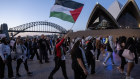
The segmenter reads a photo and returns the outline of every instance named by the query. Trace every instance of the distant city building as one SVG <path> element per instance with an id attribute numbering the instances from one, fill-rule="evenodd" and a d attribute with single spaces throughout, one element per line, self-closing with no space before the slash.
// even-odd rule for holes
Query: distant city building
<path id="1" fill-rule="evenodd" d="M 99 4 L 99 3 L 95 5 L 95 6 L 90 16 L 86 27 L 88 27 L 86 28 L 91 30 L 95 29 L 117 29 L 124 28 L 122 29 L 127 28 L 140 28 L 140 11 L 135 1 L 136 0 L 128 0 L 124 6 L 119 2 L 116 0 L 115 0 L 109 8 L 107 11 L 102 5 Z"/>
<path id="2" fill-rule="evenodd" d="M 4 23 L 5 24 L 1 24 L 1 30 L 2 32 L 0 33 L 7 35 L 5 36 L 9 39 L 8 26 L 8 25 Z"/>

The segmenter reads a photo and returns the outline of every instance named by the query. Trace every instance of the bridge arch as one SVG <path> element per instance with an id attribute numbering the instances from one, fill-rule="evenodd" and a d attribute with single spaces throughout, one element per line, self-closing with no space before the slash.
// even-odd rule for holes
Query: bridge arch
<path id="1" fill-rule="evenodd" d="M 13 36 L 15 36 L 20 33 L 23 32 L 34 32 L 38 31 L 36 32 L 43 32 L 56 33 L 65 33 L 68 31 L 66 29 L 61 26 L 51 22 L 43 21 L 35 21 L 37 22 L 32 22 L 21 25 L 11 28 L 9 28 L 10 33 L 11 32 L 14 32 Z M 27 29 L 35 27 L 36 26 L 45 26 L 53 28 L 58 30 L 60 32 L 48 31 L 42 30 L 40 31 L 39 29 L 35 29 L 30 31 L 26 31 Z M 36 30 L 36 31 L 35 31 L 35 30 Z"/>

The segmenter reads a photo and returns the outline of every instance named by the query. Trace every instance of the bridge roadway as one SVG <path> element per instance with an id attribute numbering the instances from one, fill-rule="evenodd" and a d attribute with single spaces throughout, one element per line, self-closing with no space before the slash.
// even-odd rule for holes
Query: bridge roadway
<path id="1" fill-rule="evenodd" d="M 24 30 L 26 31 L 22 30 L 8 30 L 8 32 L 34 32 L 47 33 L 63 33 L 61 32 L 57 32 L 45 31 L 28 31 Z M 0 31 L 1 31 L 1 30 L 0 29 Z"/>
<path id="2" fill-rule="evenodd" d="M 112 66 L 110 61 L 112 60 L 109 60 L 106 67 L 104 67 L 102 63 L 104 59 L 104 58 L 101 53 L 99 60 L 100 58 L 100 62 L 96 61 L 96 73 L 93 75 L 88 75 L 87 79 L 125 79 L 125 75 L 124 74 L 120 74 L 116 67 L 119 65 L 120 61 L 119 57 L 117 56 L 119 55 L 114 54 L 113 57 L 114 55 L 115 64 L 117 65 Z M 33 73 L 33 76 L 27 76 L 26 72 L 24 68 L 24 67 L 23 63 L 20 68 L 20 74 L 23 76 L 17 79 L 48 79 L 48 76 L 54 67 L 54 65 L 53 56 L 49 56 L 50 60 L 50 63 L 47 63 L 39 64 L 38 60 L 36 60 L 36 55 L 33 61 L 28 61 L 28 63 L 30 71 L 34 72 Z M 73 69 L 72 71 L 71 67 L 71 59 L 69 55 L 67 55 L 66 62 L 66 68 L 69 79 L 74 79 Z M 134 77 L 134 79 L 140 79 L 140 58 L 139 60 L 139 64 L 135 65 L 135 66 L 132 72 L 132 77 Z M 64 79 L 63 75 L 62 74 L 61 67 L 58 72 L 54 75 L 54 79 Z M 15 73 L 16 67 L 16 63 L 17 62 L 13 61 L 13 65 L 14 75 Z M 7 69 L 6 67 L 6 72 L 5 74 L 7 75 Z M 125 72 L 126 70 L 127 65 L 125 68 Z M 7 77 L 6 75 L 6 79 L 7 79 Z"/>

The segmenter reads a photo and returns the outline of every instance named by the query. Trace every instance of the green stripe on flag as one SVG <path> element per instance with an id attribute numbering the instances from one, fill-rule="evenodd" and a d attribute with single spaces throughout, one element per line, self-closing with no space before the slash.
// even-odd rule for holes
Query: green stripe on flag
<path id="1" fill-rule="evenodd" d="M 72 16 L 70 15 L 68 15 L 62 12 L 51 12 L 50 15 L 50 17 L 56 17 L 61 19 L 67 21 L 74 23 L 75 23 L 75 22 Z"/>

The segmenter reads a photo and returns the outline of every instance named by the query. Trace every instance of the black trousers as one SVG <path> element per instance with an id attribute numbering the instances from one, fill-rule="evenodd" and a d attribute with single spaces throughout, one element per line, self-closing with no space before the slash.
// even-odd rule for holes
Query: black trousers
<path id="1" fill-rule="evenodd" d="M 47 53 L 46 49 L 39 49 L 40 51 L 40 61 L 41 63 L 44 56 L 45 62 L 48 61 L 49 57 L 48 59 L 48 51 Z"/>
<path id="2" fill-rule="evenodd" d="M 87 61 L 88 63 L 89 68 L 91 65 L 91 74 L 95 73 L 95 56 L 90 57 Z"/>
<path id="3" fill-rule="evenodd" d="M 37 50 L 38 49 L 34 49 L 32 50 L 32 54 L 30 58 L 31 59 L 33 59 L 36 54 L 38 60 L 39 60 L 39 56 Z"/>
<path id="4" fill-rule="evenodd" d="M 22 59 L 18 59 L 17 62 L 16 73 L 19 74 L 19 70 L 20 66 L 23 61 Z M 27 63 L 27 58 L 24 63 L 25 70 L 28 72 L 29 71 Z"/>
<path id="5" fill-rule="evenodd" d="M 100 49 L 97 49 L 97 60 L 98 60 L 101 52 Z"/>
<path id="6" fill-rule="evenodd" d="M 8 67 L 8 75 L 9 79 L 11 77 L 13 77 L 13 72 L 12 65 L 12 61 L 11 56 L 8 56 L 8 58 L 6 62 L 6 64 L 4 63 L 1 57 L 0 58 L 0 78 L 4 78 L 5 65 L 7 65 Z"/>
<path id="7" fill-rule="evenodd" d="M 137 48 L 137 52 L 139 58 L 140 56 L 140 48 Z"/>
<path id="8" fill-rule="evenodd" d="M 122 54 L 124 50 L 120 50 L 119 53 L 119 55 L 121 59 L 121 69 L 124 70 L 125 63 L 126 65 L 127 63 L 125 59 L 122 55 Z"/>
<path id="9" fill-rule="evenodd" d="M 88 77 L 83 73 L 85 72 L 75 69 L 74 70 L 74 79 L 86 79 Z"/>
<path id="10" fill-rule="evenodd" d="M 59 69 L 61 66 L 62 72 L 63 74 L 65 79 L 68 79 L 67 75 L 66 70 L 65 60 L 60 60 L 62 59 L 58 60 L 60 59 L 55 59 L 55 67 L 50 74 L 51 77 L 53 77 L 53 76 Z"/>

